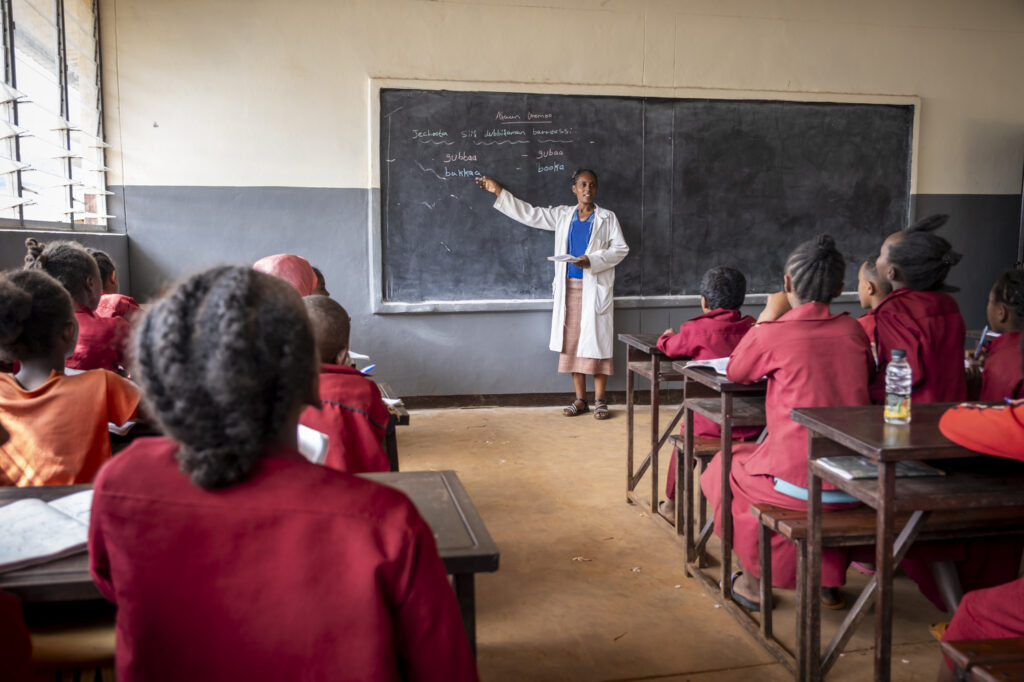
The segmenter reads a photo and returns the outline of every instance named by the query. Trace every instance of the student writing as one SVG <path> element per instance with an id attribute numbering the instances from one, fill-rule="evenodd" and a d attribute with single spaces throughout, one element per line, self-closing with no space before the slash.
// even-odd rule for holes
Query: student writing
<path id="1" fill-rule="evenodd" d="M 102 289 L 102 295 L 95 311 L 96 316 L 108 318 L 120 317 L 129 322 L 140 312 L 141 308 L 134 298 L 120 293 L 120 287 L 117 270 L 113 261 L 107 253 L 101 250 L 89 248 L 88 252 L 92 255 L 99 269 Z"/>

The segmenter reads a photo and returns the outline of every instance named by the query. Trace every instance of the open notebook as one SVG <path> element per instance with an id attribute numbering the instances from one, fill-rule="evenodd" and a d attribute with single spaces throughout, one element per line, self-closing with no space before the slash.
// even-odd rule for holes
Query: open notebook
<path id="1" fill-rule="evenodd" d="M 87 546 L 89 518 L 93 493 L 91 489 L 56 499 L 48 503 L 38 499 L 26 499 L 13 502 L 0 508 L 0 572 L 7 572 L 85 551 Z"/>

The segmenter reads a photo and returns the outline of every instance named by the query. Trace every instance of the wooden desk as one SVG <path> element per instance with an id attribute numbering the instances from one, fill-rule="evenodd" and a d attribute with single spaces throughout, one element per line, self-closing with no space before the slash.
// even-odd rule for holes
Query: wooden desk
<path id="1" fill-rule="evenodd" d="M 407 495 L 433 531 L 447 572 L 451 575 L 467 635 L 475 654 L 475 573 L 497 571 L 499 564 L 499 552 L 469 497 L 454 471 L 427 471 L 423 472 L 387 472 L 361 475 L 366 478 L 399 490 Z M 16 595 L 25 603 L 42 602 L 66 602 L 104 599 L 91 580 L 88 568 L 88 554 L 81 554 L 7 573 L 0 574 L 0 589 Z M 47 500 L 91 488 L 89 485 L 15 488 L 9 487 L 0 488 L 0 506 L 20 499 L 32 497 Z"/>
<path id="2" fill-rule="evenodd" d="M 1002 680 L 1024 679 L 1024 637 L 977 640 L 947 641 L 940 642 L 942 650 L 957 669 L 965 672 L 968 680 Z"/>
<path id="3" fill-rule="evenodd" d="M 678 410 L 664 432 L 659 432 L 660 387 L 662 381 L 678 381 L 682 377 L 669 365 L 666 370 L 662 363 L 670 359 L 656 347 L 661 334 L 619 334 L 618 339 L 625 344 L 627 353 L 626 371 L 627 463 L 627 501 L 638 504 L 642 503 L 635 493 L 638 482 L 650 468 L 652 489 L 650 507 L 652 515 L 658 512 L 659 489 L 658 452 L 674 429 L 682 414 Z M 634 384 L 636 374 L 646 377 L 650 382 L 651 424 L 650 433 L 650 450 L 638 467 L 634 467 Z"/>
<path id="4" fill-rule="evenodd" d="M 809 429 L 808 521 L 810 526 L 805 574 L 798 576 L 798 599 L 808 615 L 797 638 L 799 673 L 802 679 L 821 680 L 833 663 L 874 600 L 875 604 L 875 680 L 886 680 L 890 678 L 893 596 L 893 570 L 909 548 L 932 510 L 1018 506 L 1024 504 L 1024 465 L 992 457 L 972 462 L 946 462 L 947 475 L 921 478 L 895 478 L 896 463 L 902 460 L 942 460 L 983 457 L 951 442 L 938 431 L 938 420 L 950 404 L 914 405 L 912 422 L 907 425 L 885 425 L 881 406 L 807 408 L 793 409 L 791 418 Z M 820 605 L 819 598 L 821 562 L 821 483 L 823 479 L 876 509 L 876 571 L 822 656 L 820 649 Z M 878 465 L 878 479 L 844 480 L 815 461 L 822 457 L 852 454 L 864 456 Z M 912 512 L 906 525 L 895 538 L 894 514 L 901 512 Z M 980 469 L 999 469 L 993 474 Z"/>
<path id="5" fill-rule="evenodd" d="M 721 427 L 722 521 L 721 593 L 724 601 L 731 602 L 732 529 L 731 510 L 732 496 L 729 478 L 732 458 L 732 428 L 746 426 L 764 426 L 766 421 L 764 399 L 767 383 L 762 381 L 752 384 L 744 384 L 733 382 L 709 368 L 685 366 L 685 361 L 673 362 L 673 369 L 684 378 L 684 399 L 681 407 L 684 411 L 684 447 L 682 460 L 677 462 L 676 473 L 677 498 L 682 490 L 682 501 L 676 500 L 676 530 L 684 535 L 688 573 L 708 584 L 717 592 L 718 585 L 709 581 L 699 567 L 700 557 L 708 540 L 713 532 L 714 516 L 701 527 L 699 536 L 695 538 L 692 512 L 695 492 L 699 485 L 694 474 L 693 441 L 693 414 L 699 414 Z"/>

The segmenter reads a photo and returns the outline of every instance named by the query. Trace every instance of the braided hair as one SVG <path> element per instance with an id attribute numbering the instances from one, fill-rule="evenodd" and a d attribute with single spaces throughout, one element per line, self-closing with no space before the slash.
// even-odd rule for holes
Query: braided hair
<path id="1" fill-rule="evenodd" d="M 69 294 L 57 280 L 41 271 L 12 270 L 0 275 L 0 352 L 6 360 L 24 360 L 48 355 L 54 349 L 65 326 L 73 321 L 73 305 Z"/>
<path id="2" fill-rule="evenodd" d="M 790 276 L 795 295 L 803 302 L 817 302 L 828 303 L 841 292 L 845 270 L 845 261 L 842 255 L 836 248 L 834 239 L 829 235 L 824 234 L 802 243 L 790 254 L 786 262 L 785 271 Z"/>
<path id="3" fill-rule="evenodd" d="M 1024 322 L 1024 269 L 1011 269 L 1002 273 L 993 286 L 992 291 L 994 302 L 1004 304 L 1013 310 L 1019 320 Z"/>
<path id="4" fill-rule="evenodd" d="M 902 284 L 911 289 L 922 291 L 936 291 L 950 288 L 945 286 L 945 280 L 951 268 L 961 260 L 962 256 L 953 250 L 951 244 L 945 239 L 932 233 L 948 221 L 949 215 L 936 214 L 925 218 L 909 226 L 900 233 L 896 233 L 900 237 L 890 242 L 888 257 L 888 262 L 899 269 Z"/>
<path id="5" fill-rule="evenodd" d="M 705 299 L 709 309 L 713 310 L 721 308 L 728 309 L 739 309 L 745 300 L 746 280 L 742 272 L 730 267 L 720 266 L 707 270 L 703 275 L 699 287 L 699 292 Z"/>
<path id="6" fill-rule="evenodd" d="M 71 241 L 56 241 L 48 243 L 43 243 L 29 237 L 25 242 L 27 251 L 24 268 L 28 270 L 36 269 L 44 271 L 59 281 L 71 295 L 74 302 L 95 307 L 94 292 L 88 278 L 96 276 L 99 270 L 96 260 L 81 244 Z"/>
<path id="7" fill-rule="evenodd" d="M 222 266 L 198 274 L 181 283 L 146 314 L 138 330 L 135 349 L 140 378 L 151 412 L 157 417 L 165 433 L 181 444 L 176 456 L 181 468 L 197 486 L 209 489 L 229 486 L 247 478 L 256 467 L 270 441 L 280 433 L 293 409 L 312 396 L 318 366 L 311 326 L 298 293 L 283 280 L 244 267 Z"/>

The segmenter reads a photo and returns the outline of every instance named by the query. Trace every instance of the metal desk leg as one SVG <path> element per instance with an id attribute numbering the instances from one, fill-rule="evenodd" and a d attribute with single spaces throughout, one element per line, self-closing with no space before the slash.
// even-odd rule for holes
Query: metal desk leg
<path id="1" fill-rule="evenodd" d="M 891 671 L 892 619 L 893 612 L 894 526 L 893 504 L 895 481 L 895 463 L 881 461 L 878 466 L 878 479 L 880 506 L 877 511 L 876 526 L 876 577 L 878 581 L 878 596 L 875 606 L 875 680 L 889 680 Z"/>
<path id="2" fill-rule="evenodd" d="M 453 574 L 454 588 L 467 637 L 475 660 L 477 653 L 475 626 L 475 586 L 473 573 Z"/>

